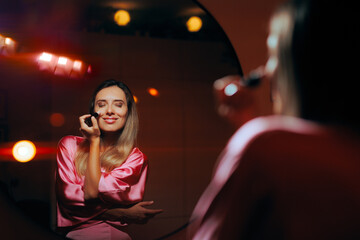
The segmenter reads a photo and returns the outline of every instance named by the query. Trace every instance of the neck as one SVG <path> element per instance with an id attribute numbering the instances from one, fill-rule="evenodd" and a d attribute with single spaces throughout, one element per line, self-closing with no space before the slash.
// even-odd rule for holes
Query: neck
<path id="1" fill-rule="evenodd" d="M 102 133 L 102 143 L 105 148 L 110 147 L 116 145 L 117 142 L 119 137 L 119 132 L 109 132 L 107 133 Z"/>

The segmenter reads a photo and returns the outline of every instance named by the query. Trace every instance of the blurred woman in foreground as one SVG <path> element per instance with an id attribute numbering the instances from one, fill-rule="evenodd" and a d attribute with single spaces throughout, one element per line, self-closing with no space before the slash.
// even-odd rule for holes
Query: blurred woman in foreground
<path id="1" fill-rule="evenodd" d="M 354 1 L 316 0 L 294 0 L 281 6 L 271 19 L 268 41 L 269 59 L 265 68 L 265 77 L 271 80 L 274 111 L 275 115 L 264 117 L 258 117 L 249 121 L 249 114 L 232 114 L 238 117 L 237 122 L 246 122 L 231 138 L 220 157 L 212 180 L 200 199 L 192 215 L 192 224 L 189 230 L 189 238 L 202 240 L 209 239 L 360 239 L 360 118 L 358 112 L 360 95 L 357 86 L 357 59 L 359 55 L 358 33 L 360 28 Z M 248 89 L 240 87 L 239 92 L 249 104 L 236 111 L 250 111 L 251 105 L 257 99 L 252 99 Z M 247 119 L 240 118 L 247 115 Z"/>

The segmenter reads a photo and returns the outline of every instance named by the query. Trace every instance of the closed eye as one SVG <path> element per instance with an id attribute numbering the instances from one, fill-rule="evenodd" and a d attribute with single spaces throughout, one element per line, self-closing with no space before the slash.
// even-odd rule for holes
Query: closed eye
<path id="1" fill-rule="evenodd" d="M 97 101 L 96 105 L 99 107 L 104 107 L 106 104 L 106 102 L 102 100 L 98 100 L 100 101 Z"/>
<path id="2" fill-rule="evenodd" d="M 115 106 L 120 107 L 122 107 L 124 105 L 124 101 L 120 100 L 116 100 L 115 102 Z"/>

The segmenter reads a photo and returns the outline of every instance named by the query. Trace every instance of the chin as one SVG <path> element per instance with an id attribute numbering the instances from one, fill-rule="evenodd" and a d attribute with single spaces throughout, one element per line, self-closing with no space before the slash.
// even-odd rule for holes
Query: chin
<path id="1" fill-rule="evenodd" d="M 106 133 L 116 133 L 122 130 L 124 128 L 122 127 L 103 127 L 105 128 L 100 128 L 101 132 Z"/>

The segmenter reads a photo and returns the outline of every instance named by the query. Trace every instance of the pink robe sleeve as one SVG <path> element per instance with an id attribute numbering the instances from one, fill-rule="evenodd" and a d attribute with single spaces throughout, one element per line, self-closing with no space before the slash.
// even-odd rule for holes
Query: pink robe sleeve
<path id="1" fill-rule="evenodd" d="M 114 169 L 109 173 L 102 173 L 99 183 L 99 197 L 104 203 L 125 204 L 130 204 L 138 202 L 142 200 L 144 192 L 148 166 L 146 157 L 138 148 L 134 148 L 132 152 L 124 163 L 120 166 Z"/>
<path id="2" fill-rule="evenodd" d="M 77 139 L 74 137 L 69 136 L 61 139 L 58 145 L 57 154 L 57 166 L 58 168 L 56 184 L 57 182 L 57 192 L 58 200 L 62 202 L 65 205 L 84 206 L 84 193 L 82 189 L 82 180 L 77 174 L 74 162 L 74 158 L 76 153 Z"/>
<path id="3" fill-rule="evenodd" d="M 99 201 L 97 202 L 85 202 L 83 189 L 83 179 L 77 174 L 74 161 L 78 143 L 83 139 L 73 136 L 66 136 L 59 141 L 57 152 L 57 164 L 56 185 L 57 207 L 57 227 L 71 227 L 86 222 L 105 211 L 107 209 L 105 205 Z"/>

